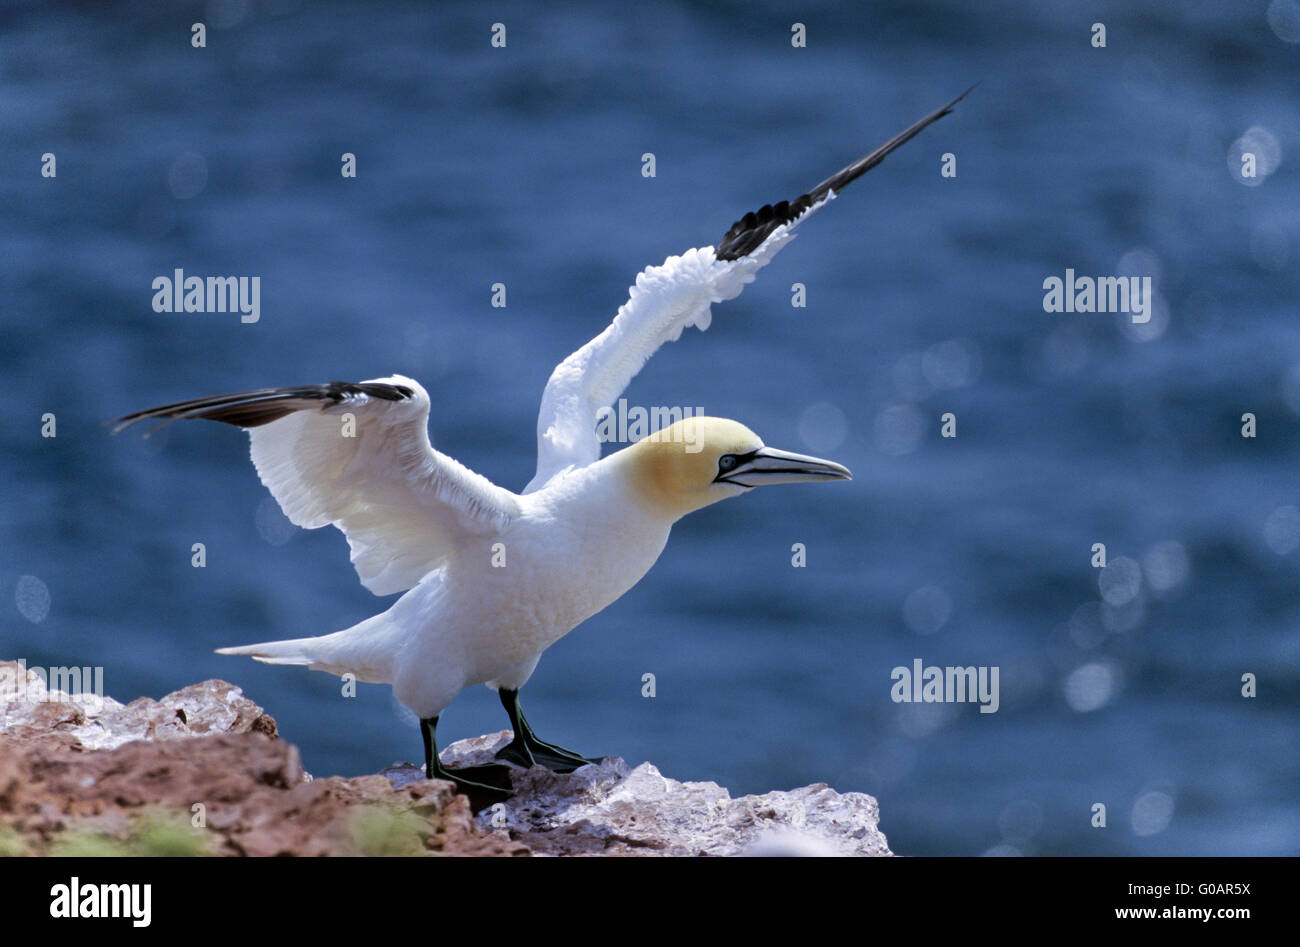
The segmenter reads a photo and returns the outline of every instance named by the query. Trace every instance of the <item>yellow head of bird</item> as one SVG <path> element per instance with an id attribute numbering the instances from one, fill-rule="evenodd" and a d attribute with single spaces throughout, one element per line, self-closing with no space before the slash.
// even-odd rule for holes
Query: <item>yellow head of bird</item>
<path id="1" fill-rule="evenodd" d="M 655 505 L 675 518 L 760 485 L 826 480 L 851 479 L 851 471 L 835 462 L 767 447 L 753 431 L 736 421 L 711 417 L 688 417 L 650 435 L 620 453 L 634 485 Z"/>

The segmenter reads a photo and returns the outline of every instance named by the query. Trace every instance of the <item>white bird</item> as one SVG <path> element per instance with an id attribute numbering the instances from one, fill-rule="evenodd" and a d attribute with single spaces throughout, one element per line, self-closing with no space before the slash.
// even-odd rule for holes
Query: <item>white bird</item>
<path id="1" fill-rule="evenodd" d="M 651 355 L 689 326 L 708 329 L 712 304 L 734 298 L 793 236 L 797 225 L 926 126 L 948 114 L 965 93 L 798 198 L 747 214 L 729 229 L 718 246 L 692 249 L 641 272 L 610 326 L 554 369 L 543 394 L 539 416 L 537 473 L 522 493 L 512 493 L 434 449 L 427 434 L 430 398 L 420 383 L 400 375 L 363 382 L 262 389 L 176 403 L 120 417 L 114 432 L 146 419 L 206 418 L 248 429 L 256 472 L 291 521 L 304 529 L 333 525 L 345 533 L 360 582 L 377 595 L 405 592 L 389 609 L 347 629 L 322 636 L 219 649 L 272 664 L 298 665 L 387 685 L 420 718 L 429 778 L 448 778 L 482 799 L 500 798 L 511 782 L 501 766 L 448 769 L 439 760 L 435 738 L 438 717 L 463 688 L 482 682 L 497 690 L 510 719 L 514 739 L 497 756 L 510 762 L 568 771 L 592 760 L 538 739 L 520 710 L 518 695 L 546 648 L 635 586 L 659 558 L 673 524 L 687 513 L 761 485 L 851 478 L 838 463 L 770 448 L 745 425 L 718 418 L 686 418 L 602 459 L 596 424 L 600 411 L 613 404 Z"/>

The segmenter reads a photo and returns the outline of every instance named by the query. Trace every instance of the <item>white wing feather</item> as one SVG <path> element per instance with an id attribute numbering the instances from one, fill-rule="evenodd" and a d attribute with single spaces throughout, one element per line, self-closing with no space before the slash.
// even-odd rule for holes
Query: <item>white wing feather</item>
<path id="1" fill-rule="evenodd" d="M 401 375 L 373 381 L 408 386 L 414 394 L 409 400 L 390 401 L 359 395 L 320 410 L 300 410 L 250 431 L 252 459 L 259 476 L 291 521 L 308 530 L 332 524 L 345 533 L 351 552 L 351 560 L 364 586 L 379 596 L 408 589 L 446 560 L 467 537 L 491 535 L 504 529 L 518 513 L 518 497 L 432 448 L 428 434 L 429 396 L 418 383 Z M 344 436 L 345 413 L 355 417 L 355 436 Z"/>
<path id="2" fill-rule="evenodd" d="M 598 411 L 613 404 L 646 362 L 665 343 L 677 340 L 688 325 L 705 331 L 711 323 L 711 304 L 735 298 L 773 256 L 794 237 L 793 228 L 835 196 L 832 191 L 795 219 L 776 228 L 754 252 L 737 260 L 718 261 L 713 247 L 695 248 L 642 271 L 629 291 L 629 297 L 609 326 L 599 335 L 567 358 L 554 369 L 543 395 L 538 421 L 538 458 L 536 474 L 523 493 L 535 492 L 564 471 L 593 463 L 600 458 L 601 445 L 595 431 Z"/>
<path id="3" fill-rule="evenodd" d="M 696 248 L 641 272 L 609 328 L 564 360 L 553 372 L 545 390 L 538 419 L 538 459 L 536 473 L 524 492 L 534 492 L 566 471 L 598 461 L 601 447 L 595 432 L 598 411 L 611 406 L 644 364 L 663 343 L 676 340 L 686 326 L 708 329 L 712 304 L 734 298 L 793 236 L 793 230 L 804 218 L 816 212 L 852 181 L 879 165 L 887 156 L 932 123 L 948 115 L 971 89 L 928 115 L 791 202 L 767 205 L 737 221 L 716 247 Z"/>

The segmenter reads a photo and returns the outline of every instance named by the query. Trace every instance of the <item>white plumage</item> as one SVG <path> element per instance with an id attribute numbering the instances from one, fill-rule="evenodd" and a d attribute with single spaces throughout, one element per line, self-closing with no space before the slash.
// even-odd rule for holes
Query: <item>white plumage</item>
<path id="1" fill-rule="evenodd" d="M 593 420 L 601 407 L 613 405 L 645 363 L 664 343 L 677 341 L 685 328 L 693 326 L 704 332 L 711 324 L 711 304 L 734 299 L 783 246 L 793 239 L 795 226 L 835 196 L 831 192 L 790 223 L 779 226 L 754 253 L 736 260 L 718 261 L 712 247 L 697 248 L 666 259 L 662 265 L 645 268 L 638 276 L 609 328 L 557 365 L 544 392 L 538 422 L 538 461 L 536 474 L 524 492 L 537 490 L 565 468 L 592 463 L 601 455 Z"/>
<path id="2" fill-rule="evenodd" d="M 539 414 L 537 472 L 522 494 L 503 489 L 432 448 L 428 435 L 429 395 L 416 381 L 399 375 L 363 382 L 259 390 L 177 403 L 122 417 L 117 430 L 144 419 L 208 418 L 246 427 L 257 473 L 291 521 L 306 529 L 334 525 L 345 534 L 360 581 L 375 594 L 405 593 L 385 611 L 335 634 L 220 649 L 275 664 L 295 664 L 393 686 L 395 695 L 423 720 L 430 774 L 439 766 L 432 747 L 433 723 L 456 694 L 472 684 L 487 683 L 514 697 L 547 647 L 635 585 L 658 559 L 674 522 L 688 512 L 762 484 L 849 478 L 838 464 L 766 447 L 747 427 L 721 419 L 696 419 L 690 432 L 681 424 L 603 458 L 595 427 L 599 410 L 613 404 L 648 359 L 687 328 L 708 329 L 712 304 L 734 298 L 793 236 L 798 224 L 833 200 L 835 193 L 951 108 L 956 99 L 794 201 L 764 208 L 737 221 L 717 247 L 695 248 L 642 271 L 609 327 L 555 368 L 543 393 Z M 558 766 L 583 759 L 535 739 L 517 707 L 503 696 L 523 752 L 507 758 Z"/>
<path id="3" fill-rule="evenodd" d="M 432 448 L 428 435 L 429 397 L 420 384 L 399 375 L 365 383 L 403 385 L 414 391 L 410 399 L 389 402 L 359 394 L 319 410 L 300 410 L 266 425 L 250 428 L 252 459 L 261 480 L 293 523 L 308 530 L 334 524 L 347 536 L 352 561 L 364 586 L 379 596 L 409 589 L 471 540 L 505 528 L 519 512 L 516 496 Z M 350 416 L 352 437 L 345 426 Z"/>

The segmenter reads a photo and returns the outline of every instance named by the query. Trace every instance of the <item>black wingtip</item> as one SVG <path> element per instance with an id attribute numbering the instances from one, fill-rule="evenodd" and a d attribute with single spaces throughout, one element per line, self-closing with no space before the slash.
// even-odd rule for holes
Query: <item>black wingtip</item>
<path id="1" fill-rule="evenodd" d="M 951 114 L 955 105 L 963 100 L 967 95 L 981 84 L 983 80 L 979 80 L 970 86 L 964 91 L 945 106 L 943 110 L 943 114 Z"/>
<path id="2" fill-rule="evenodd" d="M 715 257 L 722 262 L 745 257 L 761 246 L 776 229 L 797 219 L 810 207 L 820 202 L 832 191 L 837 193 L 854 180 L 879 164 L 893 151 L 908 141 L 929 125 L 952 112 L 955 106 L 981 83 L 977 82 L 947 104 L 916 122 L 904 131 L 838 172 L 795 200 L 774 205 L 764 205 L 759 211 L 748 213 L 733 224 L 715 249 Z"/>
<path id="3" fill-rule="evenodd" d="M 323 408 L 338 404 L 351 397 L 364 396 L 387 401 L 403 401 L 413 397 L 415 391 L 408 386 L 377 382 L 358 383 L 335 381 L 328 384 L 254 390 L 183 401 L 129 414 L 103 423 L 116 425 L 111 433 L 116 434 L 136 423 L 146 420 L 160 420 L 164 421 L 144 434 L 146 439 L 162 427 L 179 420 L 190 418 L 217 421 L 246 429 L 262 426 L 298 411 L 316 407 Z"/>

